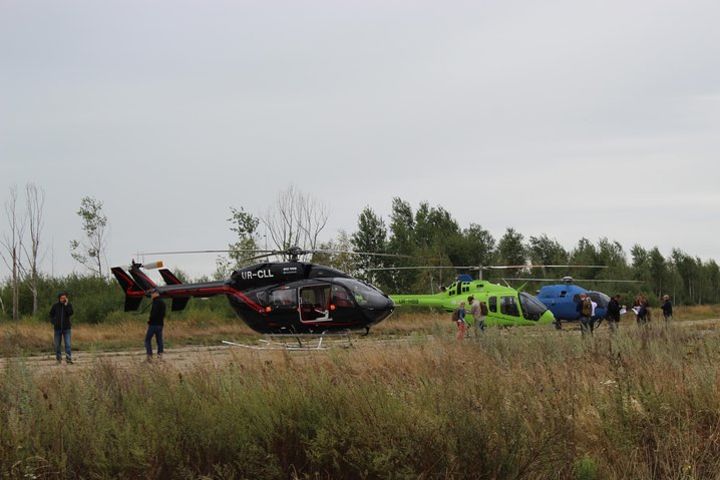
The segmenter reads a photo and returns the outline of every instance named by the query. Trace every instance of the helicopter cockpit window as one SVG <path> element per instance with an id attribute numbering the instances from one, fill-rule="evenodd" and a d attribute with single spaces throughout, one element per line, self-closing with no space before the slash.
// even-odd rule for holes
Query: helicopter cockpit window
<path id="1" fill-rule="evenodd" d="M 562 298 L 566 297 L 567 293 L 568 292 L 564 290 L 560 292 L 559 296 Z"/>
<path id="2" fill-rule="evenodd" d="M 341 279 L 339 278 L 334 280 L 336 282 L 347 288 L 351 293 L 358 306 L 372 308 L 387 306 L 387 299 L 381 292 L 370 285 L 355 279 Z"/>
<path id="3" fill-rule="evenodd" d="M 538 321 L 548 308 L 545 305 L 534 297 L 524 292 L 520 292 L 520 300 L 522 307 L 524 317 L 529 320 L 533 320 Z"/>
<path id="4" fill-rule="evenodd" d="M 269 295 L 269 305 L 274 308 L 297 308 L 297 290 L 293 288 L 282 288 L 271 291 Z"/>
<path id="5" fill-rule="evenodd" d="M 513 296 L 502 296 L 501 299 L 501 313 L 506 315 L 515 316 L 519 316 L 519 312 L 515 297 Z"/>
<path id="6" fill-rule="evenodd" d="M 493 297 L 495 296 L 489 298 L 488 305 L 489 311 L 495 313 L 497 312 L 497 297 Z"/>
<path id="7" fill-rule="evenodd" d="M 352 300 L 351 295 L 347 289 L 339 285 L 333 284 L 331 288 L 331 304 L 338 308 L 353 308 L 354 306 Z"/>
<path id="8" fill-rule="evenodd" d="M 588 294 L 592 301 L 596 303 L 598 307 L 605 308 L 607 307 L 610 300 L 609 296 L 601 292 L 593 291 L 589 291 Z"/>

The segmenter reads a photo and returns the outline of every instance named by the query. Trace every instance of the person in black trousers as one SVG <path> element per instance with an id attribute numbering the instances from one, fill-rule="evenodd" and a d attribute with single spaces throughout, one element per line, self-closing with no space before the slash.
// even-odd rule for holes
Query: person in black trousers
<path id="1" fill-rule="evenodd" d="M 606 317 L 608 320 L 611 332 L 617 331 L 618 326 L 620 319 L 621 306 L 620 303 L 621 296 L 618 294 L 611 298 L 608 304 L 606 312 Z"/>
<path id="2" fill-rule="evenodd" d="M 662 297 L 663 303 L 661 307 L 665 321 L 672 320 L 673 314 L 673 308 L 671 300 L 669 295 L 665 295 Z"/>
<path id="3" fill-rule="evenodd" d="M 164 319 L 166 312 L 166 306 L 164 302 L 160 297 L 160 293 L 156 290 L 151 293 L 152 302 L 147 332 L 145 338 L 145 344 L 148 361 L 152 361 L 153 354 L 151 341 L 153 336 L 155 336 L 158 349 L 158 358 L 161 359 L 164 351 L 163 338 Z"/>
<path id="4" fill-rule="evenodd" d="M 67 364 L 73 364 L 71 349 L 71 317 L 74 313 L 72 305 L 69 302 L 67 292 L 62 292 L 58 294 L 58 302 L 52 306 L 49 314 L 50 320 L 54 328 L 54 344 L 57 364 L 61 364 L 61 342 L 64 341 L 65 347 L 66 360 Z"/>

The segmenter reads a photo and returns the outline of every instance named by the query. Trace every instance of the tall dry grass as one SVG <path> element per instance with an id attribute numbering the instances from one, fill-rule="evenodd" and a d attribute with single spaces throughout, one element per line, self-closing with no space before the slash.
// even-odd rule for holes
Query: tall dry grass
<path id="1" fill-rule="evenodd" d="M 249 341 L 258 337 L 241 319 L 229 319 L 204 315 L 198 315 L 165 321 L 164 337 L 167 348 L 189 345 L 204 345 L 219 344 L 221 340 L 231 339 Z M 97 324 L 77 324 L 72 327 L 72 349 L 78 352 L 112 351 L 142 348 L 147 325 L 146 319 L 135 316 L 126 316 L 112 322 Z M 0 356 L 36 355 L 53 352 L 53 327 L 48 323 L 31 320 L 26 320 L 17 323 L 7 322 L 0 324 Z"/>
<path id="2" fill-rule="evenodd" d="M 209 311 L 185 312 L 182 316 L 171 315 L 166 324 L 164 335 L 167 348 L 190 345 L 209 345 L 218 344 L 223 340 L 252 343 L 261 337 L 237 318 L 227 318 Z M 72 335 L 73 349 L 79 352 L 112 351 L 142 348 L 146 327 L 146 320 L 144 316 L 118 313 L 112 316 L 111 321 L 97 324 L 78 323 L 74 326 Z M 18 322 L 0 322 L 0 356 L 52 354 L 52 328 L 50 323 L 29 319 Z M 373 336 L 385 337 L 439 335 L 446 334 L 454 329 L 449 313 L 434 311 L 405 311 L 398 309 L 395 314 L 373 328 Z M 720 305 L 676 307 L 675 321 L 714 319 L 720 318 Z M 655 308 L 652 313 L 657 321 L 661 321 L 661 312 Z M 633 323 L 632 319 L 626 316 L 622 323 Z M 698 329 L 705 329 L 713 326 L 697 325 Z M 574 328 L 578 324 L 571 324 L 568 328 Z"/>
<path id="3" fill-rule="evenodd" d="M 10 361 L 0 377 L 0 478 L 239 478 L 484 478 L 571 479 L 580 478 L 681 479 L 720 478 L 720 337 L 675 327 L 652 326 L 642 329 L 627 324 L 616 336 L 602 335 L 587 340 L 574 333 L 529 329 L 490 330 L 482 337 L 457 343 L 450 334 L 404 343 L 364 342 L 354 349 L 296 357 L 288 353 L 238 352 L 232 361 L 219 367 L 206 361 L 182 372 L 167 364 L 118 368 L 106 360 L 71 376 L 62 368 L 47 374 L 32 373 L 22 361 Z"/>

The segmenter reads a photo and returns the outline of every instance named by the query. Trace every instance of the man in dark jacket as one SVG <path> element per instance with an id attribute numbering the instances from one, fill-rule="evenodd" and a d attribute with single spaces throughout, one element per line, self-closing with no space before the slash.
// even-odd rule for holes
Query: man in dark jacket
<path id="1" fill-rule="evenodd" d="M 661 307 L 663 314 L 665 320 L 668 321 L 672 319 L 673 313 L 673 308 L 671 300 L 669 295 L 664 295 L 662 299 L 663 299 L 663 303 Z"/>
<path id="2" fill-rule="evenodd" d="M 152 337 L 155 335 L 158 349 L 158 358 L 161 358 L 164 351 L 163 340 L 163 335 L 164 319 L 166 312 L 166 306 L 164 302 L 160 297 L 160 293 L 156 290 L 151 293 L 152 302 L 148 324 L 148 328 L 145 339 L 145 344 L 148 361 L 152 361 L 153 352 L 152 351 Z"/>
<path id="3" fill-rule="evenodd" d="M 72 364 L 71 343 L 71 320 L 70 318 L 73 314 L 73 308 L 68 299 L 67 293 L 63 292 L 58 295 L 58 302 L 52 306 L 49 314 L 50 320 L 54 328 L 54 343 L 57 363 L 61 364 L 61 341 L 64 341 L 65 346 L 66 360 L 67 364 Z"/>
<path id="4" fill-rule="evenodd" d="M 606 312 L 606 316 L 608 320 L 611 331 L 613 332 L 617 331 L 618 326 L 620 319 L 621 313 L 621 309 L 620 302 L 621 296 L 618 294 L 611 298 L 608 304 Z"/>

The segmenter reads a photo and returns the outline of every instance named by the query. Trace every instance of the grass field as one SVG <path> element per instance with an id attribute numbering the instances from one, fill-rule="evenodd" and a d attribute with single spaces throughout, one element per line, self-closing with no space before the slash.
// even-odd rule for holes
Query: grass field
<path id="1" fill-rule="evenodd" d="M 592 339 L 584 339 L 575 331 L 557 332 L 549 328 L 490 329 L 480 338 L 456 342 L 445 315 L 399 316 L 383 324 L 375 340 L 367 339 L 352 349 L 312 353 L 236 351 L 221 365 L 198 357 L 196 364 L 181 370 L 170 363 L 120 366 L 103 357 L 85 369 L 60 368 L 36 372 L 22 359 L 8 360 L 0 376 L 0 478 L 359 478 L 698 479 L 720 478 L 720 336 L 712 329 L 686 328 L 681 320 L 667 329 L 660 321 L 642 330 L 628 321 L 614 337 L 604 328 Z M 74 335 L 95 346 L 142 334 L 145 326 L 118 324 L 75 330 Z M 227 335 L 250 335 L 233 324 L 196 325 L 191 318 L 174 332 L 178 342 Z M 36 338 L 35 326 L 21 327 L 15 334 L 21 343 Z M 390 336 L 404 338 L 403 342 L 382 342 Z"/>
<path id="2" fill-rule="evenodd" d="M 223 340 L 228 340 L 251 343 L 261 337 L 238 319 L 198 312 L 176 317 L 171 316 L 166 322 L 164 334 L 167 348 L 194 345 L 218 345 Z M 143 348 L 143 340 L 147 326 L 145 317 L 129 314 L 114 316 L 111 322 L 95 324 L 80 324 L 73 327 L 72 341 L 74 350 L 81 353 L 104 351 L 117 351 Z M 34 320 L 24 320 L 20 322 L 0 322 L 0 357 L 48 354 L 52 353 L 52 329 L 51 324 Z M 453 329 L 447 313 L 407 312 L 399 311 L 373 329 L 373 335 L 381 336 L 437 333 Z M 676 321 L 712 319 L 720 318 L 720 304 L 688 307 L 676 307 Z M 656 320 L 660 320 L 660 311 L 655 311 Z M 628 316 L 624 323 L 632 323 L 632 319 Z M 577 324 L 569 324 L 569 328 L 574 328 Z"/>

